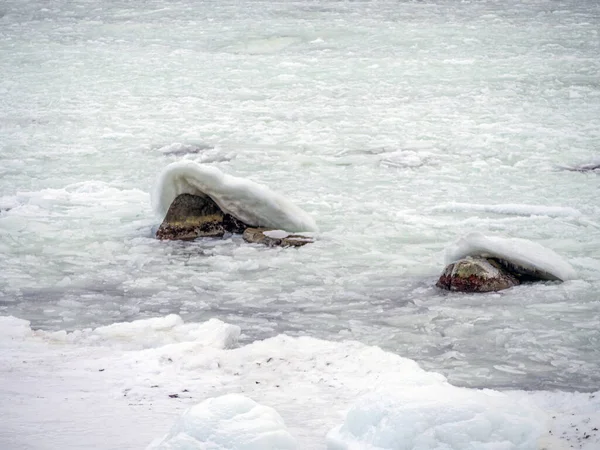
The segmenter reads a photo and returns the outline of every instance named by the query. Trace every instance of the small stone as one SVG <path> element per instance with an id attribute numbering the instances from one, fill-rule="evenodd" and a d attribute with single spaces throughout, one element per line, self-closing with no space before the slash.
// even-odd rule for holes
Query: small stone
<path id="1" fill-rule="evenodd" d="M 504 270 L 502 266 L 493 260 L 489 260 L 485 258 L 477 258 L 470 257 L 453 262 L 447 266 L 436 284 L 437 287 L 447 290 L 462 292 L 487 292 L 498 291 L 512 287 L 520 284 L 519 280 L 514 276 Z"/>
<path id="2" fill-rule="evenodd" d="M 280 230 L 272 230 L 264 228 L 247 228 L 243 234 L 243 238 L 246 242 L 262 244 L 271 247 L 275 246 L 288 247 L 290 246 L 299 247 L 314 241 L 309 237 L 287 233 Z"/>

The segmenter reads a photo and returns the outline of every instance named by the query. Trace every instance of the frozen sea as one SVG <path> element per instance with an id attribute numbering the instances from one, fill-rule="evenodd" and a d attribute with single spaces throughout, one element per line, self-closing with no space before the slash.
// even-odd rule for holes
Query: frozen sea
<path id="1" fill-rule="evenodd" d="M 285 334 L 338 342 L 355 340 L 416 361 L 423 369 L 443 374 L 455 387 L 597 392 L 600 379 L 600 173 L 562 170 L 600 160 L 600 3 L 591 0 L 473 1 L 174 1 L 4 0 L 0 6 L 0 314 L 31 321 L 31 328 L 51 332 L 72 331 L 176 314 L 188 323 L 206 323 L 211 317 L 241 328 L 240 346 Z M 209 164 L 228 174 L 258 182 L 291 199 L 317 221 L 316 243 L 299 249 L 271 249 L 246 244 L 239 238 L 182 243 L 158 241 L 152 237 L 162 218 L 154 215 L 149 198 L 158 175 L 167 164 L 185 159 Z M 473 230 L 484 235 L 528 239 L 555 251 L 574 267 L 579 277 L 567 282 L 524 285 L 501 292 L 479 295 L 446 294 L 433 286 L 444 266 L 444 249 Z M 12 351 L 27 352 L 16 343 Z"/>

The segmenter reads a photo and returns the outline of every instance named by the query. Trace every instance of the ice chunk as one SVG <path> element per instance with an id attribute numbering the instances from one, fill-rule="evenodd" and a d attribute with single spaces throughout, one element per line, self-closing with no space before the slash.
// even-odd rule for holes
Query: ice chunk
<path id="1" fill-rule="evenodd" d="M 94 329 L 77 330 L 71 333 L 59 332 L 47 333 L 48 340 L 61 341 L 89 345 L 113 345 L 117 344 L 121 347 L 132 349 L 154 348 L 166 345 L 184 342 L 193 342 L 207 347 L 221 349 L 230 348 L 236 345 L 241 331 L 238 326 L 227 324 L 214 318 L 202 323 L 184 323 L 180 316 L 173 314 L 167 316 L 126 322 L 116 323 Z"/>
<path id="2" fill-rule="evenodd" d="M 13 340 L 19 338 L 24 338 L 31 335 L 33 333 L 30 327 L 30 321 L 24 320 L 11 316 L 0 316 L 0 339 L 6 341 Z"/>
<path id="3" fill-rule="evenodd" d="M 263 232 L 264 235 L 275 239 L 282 239 L 287 237 L 291 234 L 287 232 L 282 230 L 268 230 Z"/>
<path id="4" fill-rule="evenodd" d="M 529 269 L 546 272 L 563 281 L 576 278 L 577 274 L 570 264 L 553 251 L 539 244 L 525 239 L 515 238 L 506 238 L 487 236 L 480 233 L 471 233 L 461 238 L 446 250 L 446 263 L 448 264 L 468 256 L 494 257 L 509 261 L 513 264 Z"/>
<path id="5" fill-rule="evenodd" d="M 288 431 L 281 416 L 272 408 L 259 404 L 245 396 L 237 394 L 230 394 L 208 399 L 188 409 L 175 423 L 168 434 L 161 440 L 150 445 L 147 450 L 250 450 L 289 450 L 297 448 L 296 441 Z"/>
<path id="6" fill-rule="evenodd" d="M 328 450 L 368 449 L 375 450 L 496 450 L 537 449 L 539 439 L 545 428 L 546 414 L 525 402 L 517 402 L 498 392 L 457 388 L 450 385 L 419 387 L 399 391 L 371 394 L 360 398 L 349 411 L 343 424 L 330 431 L 327 436 Z"/>
<path id="7" fill-rule="evenodd" d="M 225 174 L 216 168 L 191 161 L 180 161 L 168 165 L 159 176 L 152 198 L 153 207 L 157 214 L 164 216 L 172 202 L 179 195 L 185 193 L 196 195 L 205 194 L 211 197 L 224 212 L 231 214 L 247 224 L 258 227 L 279 228 L 289 231 L 316 231 L 317 227 L 313 218 L 285 197 L 264 186 L 246 179 L 240 178 Z"/>

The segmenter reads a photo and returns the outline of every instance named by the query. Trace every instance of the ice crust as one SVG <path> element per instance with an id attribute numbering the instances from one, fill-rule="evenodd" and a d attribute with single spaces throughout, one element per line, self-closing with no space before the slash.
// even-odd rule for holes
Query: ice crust
<path id="1" fill-rule="evenodd" d="M 284 229 L 288 231 L 317 231 L 317 225 L 312 217 L 283 196 L 262 185 L 249 180 L 240 178 L 225 174 L 215 167 L 205 165 L 190 161 L 180 161 L 168 165 L 159 176 L 152 199 L 153 206 L 157 214 L 164 216 L 173 200 L 179 195 L 185 193 L 197 195 L 205 194 L 211 197 L 224 212 L 231 214 L 249 225 Z"/>
<path id="2" fill-rule="evenodd" d="M 90 445 L 101 442 L 104 448 L 141 448 L 149 444 L 152 450 L 248 450 L 308 448 L 313 449 L 412 450 L 558 450 L 564 442 L 547 436 L 561 436 L 563 431 L 573 437 L 572 426 L 593 434 L 582 442 L 581 449 L 594 450 L 600 441 L 591 428 L 600 421 L 599 405 L 595 396 L 563 393 L 514 391 L 509 393 L 454 387 L 441 375 L 423 370 L 414 361 L 353 341 L 334 342 L 305 337 L 295 338 L 283 335 L 230 349 L 231 340 L 223 338 L 222 328 L 232 327 L 223 323 L 184 323 L 176 315 L 119 324 L 90 331 L 97 340 L 57 339 L 57 333 L 31 330 L 28 321 L 0 316 L 0 395 L 6 399 L 21 397 L 20 391 L 31 397 L 28 402 L 10 401 L 0 402 L 0 420 L 9 430 L 19 425 L 20 435 L 11 437 L 12 446 L 26 443 L 36 449 L 43 438 L 44 448 L 77 449 L 83 441 Z M 72 425 L 72 431 L 67 436 L 51 422 L 40 422 L 36 417 L 51 410 Z M 122 347 L 123 330 L 135 330 L 140 340 L 136 349 Z M 207 333 L 181 335 L 181 326 Z M 153 334 L 162 329 L 165 335 L 158 341 Z M 6 438 L 0 432 L 0 445 L 6 446 Z"/>
<path id="3" fill-rule="evenodd" d="M 577 274 L 571 265 L 560 256 L 552 250 L 529 240 L 517 238 L 506 238 L 494 236 L 487 236 L 480 233 L 470 233 L 457 241 L 446 249 L 445 259 L 447 264 L 469 256 L 485 256 L 496 257 L 510 261 L 518 265 L 547 272 L 564 281 L 577 278 Z"/>

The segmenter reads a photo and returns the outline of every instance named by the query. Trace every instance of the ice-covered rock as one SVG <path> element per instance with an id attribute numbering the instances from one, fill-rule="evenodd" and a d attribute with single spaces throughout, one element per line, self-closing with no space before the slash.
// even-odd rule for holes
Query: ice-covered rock
<path id="1" fill-rule="evenodd" d="M 570 264 L 553 251 L 537 243 L 524 239 L 486 236 L 480 233 L 472 233 L 460 239 L 446 250 L 446 265 L 467 257 L 476 257 L 491 258 L 500 263 L 513 274 L 526 279 L 551 280 L 557 280 L 564 281 L 576 278 L 577 274 Z"/>
<path id="2" fill-rule="evenodd" d="M 543 412 L 528 404 L 515 401 L 498 392 L 486 390 L 473 390 L 440 385 L 414 388 L 395 392 L 383 392 L 366 395 L 357 401 L 348 412 L 342 425 L 331 430 L 327 436 L 327 449 L 332 450 L 525 450 L 536 450 L 540 448 L 539 441 L 544 431 L 546 416 Z"/>
<path id="3" fill-rule="evenodd" d="M 203 195 L 180 194 L 176 197 L 169 208 L 165 217 L 156 234 L 159 239 L 176 240 L 190 240 L 200 237 L 222 237 L 226 232 L 235 233 L 242 233 L 248 226 L 231 215 L 224 213 L 210 197 Z"/>
<path id="4" fill-rule="evenodd" d="M 152 443 L 146 450 L 292 450 L 297 448 L 296 440 L 288 431 L 282 418 L 273 408 L 261 405 L 247 397 L 237 394 L 229 394 L 218 397 L 208 399 L 188 409 L 174 424 L 168 434 L 161 439 Z"/>
<path id="5" fill-rule="evenodd" d="M 245 223 L 251 226 L 283 229 L 287 231 L 316 231 L 317 227 L 313 218 L 282 195 L 271 190 L 265 186 L 246 179 L 236 177 L 222 173 L 218 168 L 190 161 L 180 161 L 168 165 L 159 176 L 152 198 L 153 206 L 157 214 L 164 215 L 175 198 L 181 194 L 190 194 L 198 196 L 208 196 L 215 202 L 224 213 L 230 214 Z"/>
<path id="6" fill-rule="evenodd" d="M 253 243 L 263 244 L 271 247 L 274 246 L 288 247 L 292 246 L 297 247 L 314 242 L 310 237 L 295 234 L 291 234 L 282 230 L 272 230 L 261 228 L 247 228 L 243 234 L 243 238 L 246 242 Z"/>
<path id="7" fill-rule="evenodd" d="M 520 284 L 516 277 L 502 269 L 500 265 L 494 261 L 476 257 L 474 258 L 468 257 L 452 263 L 447 266 L 436 284 L 440 288 L 452 291 L 467 292 L 486 292 L 503 290 L 514 286 Z"/>

